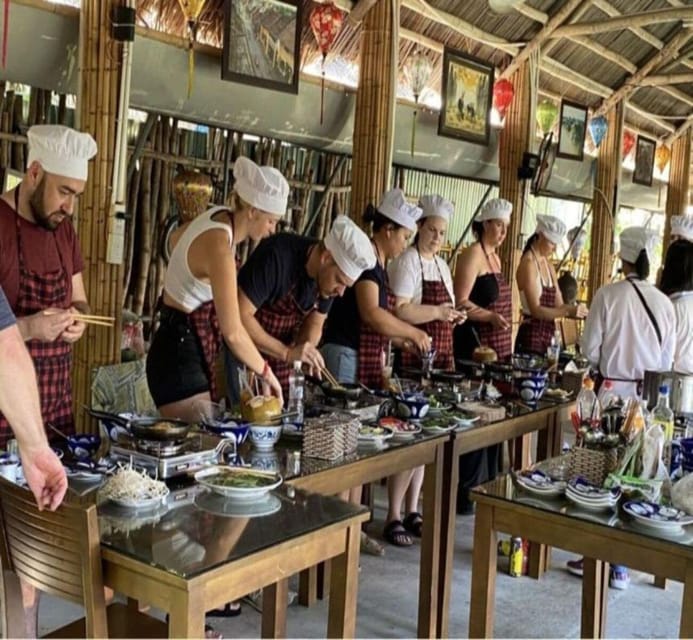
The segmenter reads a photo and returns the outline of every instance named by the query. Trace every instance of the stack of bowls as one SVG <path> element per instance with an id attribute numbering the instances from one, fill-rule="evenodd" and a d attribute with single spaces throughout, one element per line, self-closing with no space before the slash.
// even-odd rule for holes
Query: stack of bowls
<path id="1" fill-rule="evenodd" d="M 566 487 L 565 494 L 568 499 L 578 507 L 590 511 L 598 511 L 611 510 L 616 506 L 621 495 L 621 489 L 618 487 L 607 489 L 590 483 L 584 478 L 579 476 L 571 479 Z"/>
<path id="2" fill-rule="evenodd" d="M 537 402 L 541 397 L 546 389 L 548 378 L 548 373 L 540 370 L 526 369 L 521 369 L 514 372 L 513 380 L 517 394 L 526 402 L 531 403 Z"/>

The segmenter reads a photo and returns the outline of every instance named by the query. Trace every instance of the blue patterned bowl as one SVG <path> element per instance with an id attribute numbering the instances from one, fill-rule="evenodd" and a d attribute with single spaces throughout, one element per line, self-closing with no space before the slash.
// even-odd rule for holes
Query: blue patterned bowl
<path id="1" fill-rule="evenodd" d="M 222 438 L 226 438 L 234 441 L 237 447 L 241 445 L 247 438 L 250 431 L 249 423 L 235 418 L 222 419 L 224 420 L 204 421 L 202 424 L 206 430 Z"/>
<path id="2" fill-rule="evenodd" d="M 249 428 L 250 430 L 250 440 L 258 451 L 270 451 L 279 439 L 282 432 L 282 425 L 259 425 L 251 424 Z"/>
<path id="3" fill-rule="evenodd" d="M 398 416 L 405 419 L 413 419 L 417 420 L 426 417 L 430 407 L 428 400 L 423 396 L 419 394 L 408 394 L 406 393 L 395 397 Z"/>
<path id="4" fill-rule="evenodd" d="M 543 394 L 547 386 L 548 376 L 547 372 L 534 371 L 530 372 L 520 372 L 518 376 L 517 372 L 513 380 L 515 389 L 520 398 L 526 402 L 533 403 L 538 401 Z"/>
<path id="5" fill-rule="evenodd" d="M 68 448 L 73 456 L 76 458 L 81 459 L 91 458 L 97 451 L 101 443 L 101 437 L 94 434 L 80 434 L 76 435 L 68 436 L 67 441 Z"/>

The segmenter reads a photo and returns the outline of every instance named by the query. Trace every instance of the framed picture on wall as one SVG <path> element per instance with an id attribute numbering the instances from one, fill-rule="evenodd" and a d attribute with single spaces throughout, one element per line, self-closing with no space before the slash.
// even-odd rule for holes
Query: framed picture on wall
<path id="1" fill-rule="evenodd" d="M 581 161 L 583 159 L 585 140 L 588 111 L 586 107 L 566 100 L 562 100 L 561 105 L 559 125 L 559 135 L 557 155 L 561 157 Z"/>
<path id="2" fill-rule="evenodd" d="M 635 157 L 635 166 L 632 179 L 633 183 L 651 186 L 653 181 L 653 172 L 655 156 L 656 141 L 640 135 L 638 135 L 636 144 Z"/>
<path id="3" fill-rule="evenodd" d="M 488 145 L 490 130 L 490 119 L 494 73 L 494 67 L 486 62 L 463 53 L 446 47 L 444 51 L 442 87 L 442 104 L 439 119 L 438 134 L 462 139 L 477 144 Z"/>
<path id="4" fill-rule="evenodd" d="M 222 69 L 222 79 L 297 94 L 298 90 L 300 45 L 302 17 L 302 2 L 298 0 L 225 0 L 224 9 Z"/>
<path id="5" fill-rule="evenodd" d="M 20 172 L 10 168 L 0 169 L 0 183 L 3 193 L 16 187 L 23 179 L 24 175 Z"/>

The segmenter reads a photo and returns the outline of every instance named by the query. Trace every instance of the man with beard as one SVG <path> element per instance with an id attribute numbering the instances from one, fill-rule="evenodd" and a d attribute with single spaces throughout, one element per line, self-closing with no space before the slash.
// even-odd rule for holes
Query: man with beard
<path id="1" fill-rule="evenodd" d="M 82 273 L 84 265 L 72 221 L 76 199 L 83 192 L 88 171 L 88 160 L 96 154 L 96 144 L 91 136 L 63 126 L 37 125 L 28 130 L 28 167 L 22 182 L 14 189 L 3 194 L 0 199 L 0 284 L 17 319 L 17 326 L 27 346 L 37 372 L 43 421 L 67 433 L 74 431 L 70 374 L 73 343 L 80 339 L 85 329 L 84 323 L 74 320 L 73 312 L 89 313 Z M 0 414 L 0 446 L 12 435 L 6 418 Z"/>

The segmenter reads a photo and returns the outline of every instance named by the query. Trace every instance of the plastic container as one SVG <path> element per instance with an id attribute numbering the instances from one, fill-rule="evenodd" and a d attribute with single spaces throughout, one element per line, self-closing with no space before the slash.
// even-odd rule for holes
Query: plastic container
<path id="1" fill-rule="evenodd" d="M 617 405 L 619 401 L 618 396 L 615 395 L 613 391 L 613 382 L 607 379 L 604 382 L 600 391 L 600 395 L 601 397 L 600 401 L 602 410 L 607 410 Z"/>
<path id="2" fill-rule="evenodd" d="M 587 377 L 583 380 L 583 385 L 578 395 L 576 401 L 576 408 L 580 424 L 594 429 L 600 425 L 601 413 L 601 407 L 594 389 L 594 383 L 591 378 Z"/>
<path id="3" fill-rule="evenodd" d="M 288 399 L 287 412 L 296 414 L 290 417 L 290 421 L 294 423 L 298 428 L 302 428 L 304 423 L 304 400 L 305 378 L 301 368 L 302 364 L 301 361 L 294 361 L 293 366 L 294 367 L 289 376 L 289 395 Z"/>

